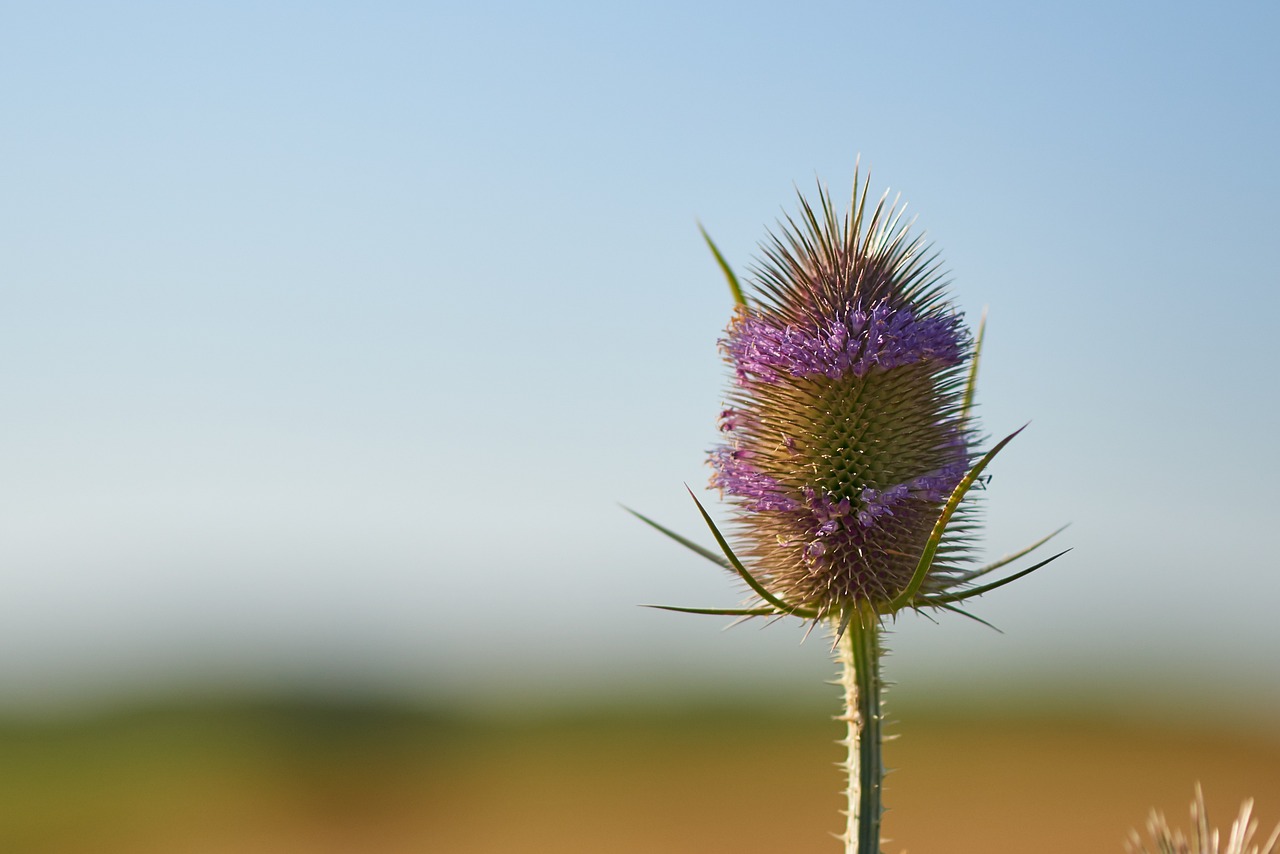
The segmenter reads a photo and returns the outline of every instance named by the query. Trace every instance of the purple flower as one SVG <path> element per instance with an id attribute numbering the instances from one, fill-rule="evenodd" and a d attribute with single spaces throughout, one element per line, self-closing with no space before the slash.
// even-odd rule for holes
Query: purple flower
<path id="1" fill-rule="evenodd" d="M 730 443 L 711 451 L 712 484 L 739 507 L 740 554 L 751 558 L 752 572 L 776 597 L 826 616 L 863 601 L 879 604 L 892 600 L 907 584 L 943 504 L 968 470 L 973 427 L 963 413 L 965 368 L 973 346 L 962 316 L 943 298 L 941 270 L 921 240 L 911 238 L 890 207 L 865 211 L 861 201 L 841 220 L 824 190 L 819 212 L 802 203 L 804 215 L 766 243 L 745 304 L 739 306 L 720 345 L 734 378 L 719 423 Z M 945 589 L 963 576 L 964 539 L 943 540 L 924 591 Z"/>
<path id="2" fill-rule="evenodd" d="M 786 495 L 778 481 L 758 470 L 746 460 L 751 451 L 737 451 L 722 447 L 711 451 L 710 460 L 714 470 L 710 485 L 738 498 L 743 506 L 757 512 L 786 512 L 795 508 L 796 502 Z"/>
<path id="3" fill-rule="evenodd" d="M 825 377 L 836 381 L 851 373 L 860 378 L 876 369 L 887 370 L 928 360 L 940 366 L 955 366 L 963 360 L 967 341 L 959 315 L 917 318 L 909 308 L 895 311 L 883 302 L 867 311 L 857 307 L 824 325 L 781 326 L 767 316 L 744 314 L 735 319 L 721 345 L 742 384 L 758 381 L 777 385 L 787 378 Z"/>

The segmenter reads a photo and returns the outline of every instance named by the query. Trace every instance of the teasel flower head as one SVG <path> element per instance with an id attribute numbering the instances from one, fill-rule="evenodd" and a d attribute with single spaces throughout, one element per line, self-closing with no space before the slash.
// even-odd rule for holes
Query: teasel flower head
<path id="1" fill-rule="evenodd" d="M 763 248 L 763 258 L 753 275 L 752 299 L 738 306 L 720 346 L 734 376 L 720 423 L 727 441 L 711 452 L 712 484 L 736 505 L 740 551 L 758 581 L 778 599 L 825 616 L 864 602 L 882 610 L 908 586 L 943 505 L 970 468 L 975 429 L 965 412 L 966 369 L 974 343 L 960 313 L 945 299 L 943 271 L 920 238 L 911 238 L 898 210 L 882 201 L 867 215 L 865 189 L 846 216 L 838 218 L 828 192 L 821 190 L 817 210 L 801 198 L 800 220 L 790 219 Z M 972 512 L 967 504 L 951 535 L 942 542 L 920 592 L 941 594 L 963 580 Z"/>
<path id="2" fill-rule="evenodd" d="M 1181 830 L 1171 828 L 1163 814 L 1153 810 L 1147 824 L 1150 841 L 1149 845 L 1133 830 L 1125 850 L 1131 854 L 1280 854 L 1280 826 L 1277 826 L 1265 842 L 1256 843 L 1257 821 L 1252 818 L 1253 800 L 1245 801 L 1225 840 L 1218 830 L 1210 827 L 1201 788 L 1197 784 L 1194 802 L 1191 806 L 1192 830 L 1189 839 Z"/>
<path id="3" fill-rule="evenodd" d="M 740 576 L 756 596 L 752 608 L 674 610 L 747 616 L 784 614 L 844 625 L 852 615 L 891 615 L 903 609 L 947 608 L 1036 570 L 1060 554 L 995 583 L 977 584 L 979 578 L 1042 545 L 1049 536 L 1020 552 L 978 569 L 970 564 L 978 520 L 970 489 L 983 483 L 982 470 L 1014 436 L 1008 436 L 984 454 L 976 449 L 983 440 L 971 413 L 981 328 L 975 338 L 946 294 L 947 275 L 924 237 L 914 236 L 901 208 L 884 197 L 868 206 L 868 188 L 855 177 L 849 210 L 839 214 L 828 191 L 820 185 L 816 206 L 801 196 L 799 211 L 766 240 L 745 289 L 706 232 L 702 233 L 728 280 L 737 306 L 719 346 L 732 374 L 719 422 L 724 441 L 710 452 L 711 485 L 735 506 L 733 546 L 698 503 L 724 557 L 702 548 L 641 516 L 643 520 Z"/>

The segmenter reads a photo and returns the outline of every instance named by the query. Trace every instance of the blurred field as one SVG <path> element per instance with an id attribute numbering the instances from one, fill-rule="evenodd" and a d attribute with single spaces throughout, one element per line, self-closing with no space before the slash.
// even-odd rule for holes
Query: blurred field
<path id="1" fill-rule="evenodd" d="M 540 852 L 835 852 L 839 818 L 838 727 L 817 710 L 774 712 L 709 708 L 648 714 L 613 712 L 538 720 L 467 718 L 384 704 L 280 702 L 163 705 L 91 719 L 0 723 L 0 851 L 24 854 L 213 854 L 329 854 Z M 887 828 L 889 853 L 1120 852 L 1127 828 L 1142 824 L 1150 806 L 1159 806 L 1182 824 L 1195 781 L 1203 781 L 1213 820 L 1227 824 L 1244 796 L 1255 795 L 1263 823 L 1280 821 L 1280 741 L 1235 733 L 1095 721 L 897 712 L 899 739 L 891 745 Z"/>

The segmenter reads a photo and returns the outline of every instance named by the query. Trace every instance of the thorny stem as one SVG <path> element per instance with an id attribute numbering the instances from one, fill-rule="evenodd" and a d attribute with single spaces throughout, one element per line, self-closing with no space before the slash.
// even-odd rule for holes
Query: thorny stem
<path id="1" fill-rule="evenodd" d="M 883 778 L 881 697 L 883 690 L 880 671 L 881 646 L 880 639 L 881 628 L 878 616 L 869 610 L 853 616 L 837 643 L 845 705 L 844 712 L 838 719 L 847 722 L 847 735 L 843 743 L 847 748 L 847 826 L 843 838 L 846 854 L 880 854 L 880 828 L 883 809 L 881 795 Z"/>

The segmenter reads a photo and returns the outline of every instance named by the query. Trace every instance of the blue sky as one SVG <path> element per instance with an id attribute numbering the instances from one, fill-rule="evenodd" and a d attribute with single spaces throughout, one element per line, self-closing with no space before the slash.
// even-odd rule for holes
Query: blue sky
<path id="1" fill-rule="evenodd" d="M 1079 680 L 1098 667 L 1138 673 L 1252 673 L 1252 690 L 1280 696 L 1274 667 L 1280 577 L 1270 540 L 1277 469 L 1275 200 L 1280 190 L 1275 10 L 1263 3 L 1193 4 L 665 4 L 612 8 L 574 4 L 34 4 L 0 13 L 0 371 L 6 414 L 0 453 L 0 701 L 133 689 L 172 678 L 461 691 L 512 679 L 624 684 L 631 674 L 744 675 L 763 665 L 807 676 L 826 672 L 825 650 L 792 627 L 721 632 L 719 622 L 643 611 L 635 603 L 733 604 L 731 582 L 621 513 L 619 500 L 693 534 L 699 524 L 681 484 L 702 485 L 725 375 L 714 347 L 731 302 L 694 224 L 701 220 L 741 270 L 768 228 L 820 179 L 844 197 L 859 159 L 873 186 L 900 193 L 953 272 L 955 301 L 971 318 L 992 311 L 980 389 L 981 416 L 992 434 L 1033 423 L 998 462 L 988 498 L 990 552 L 1004 553 L 1070 520 L 1073 553 L 1053 569 L 977 604 L 1005 636 L 953 619 L 902 623 L 891 668 L 903 681 L 994 682 L 1045 672 Z"/>

